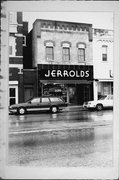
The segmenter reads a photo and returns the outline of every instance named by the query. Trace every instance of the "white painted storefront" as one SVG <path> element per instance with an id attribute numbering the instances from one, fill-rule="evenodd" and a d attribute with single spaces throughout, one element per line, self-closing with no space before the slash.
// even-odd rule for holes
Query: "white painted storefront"
<path id="1" fill-rule="evenodd" d="M 94 99 L 96 100 L 99 96 L 109 94 L 113 94 L 113 31 L 109 30 L 106 30 L 94 29 L 93 40 L 93 56 L 94 74 L 94 80 L 95 78 L 94 85 Z"/>

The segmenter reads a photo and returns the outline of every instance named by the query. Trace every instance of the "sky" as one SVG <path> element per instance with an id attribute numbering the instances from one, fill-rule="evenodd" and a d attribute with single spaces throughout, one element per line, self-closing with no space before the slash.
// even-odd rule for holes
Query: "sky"
<path id="1" fill-rule="evenodd" d="M 97 28 L 113 30 L 113 13 L 109 12 L 23 12 L 23 20 L 29 22 L 29 32 L 32 29 L 33 23 L 36 19 L 44 19 L 53 20 L 66 21 L 71 22 L 84 23 L 88 23 L 93 25 L 93 28 Z"/>

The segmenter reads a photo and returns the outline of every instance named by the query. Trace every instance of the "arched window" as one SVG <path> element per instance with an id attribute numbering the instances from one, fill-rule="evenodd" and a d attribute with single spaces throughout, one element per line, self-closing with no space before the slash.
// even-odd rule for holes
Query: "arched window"
<path id="1" fill-rule="evenodd" d="M 46 48 L 46 60 L 50 61 L 54 60 L 54 47 L 55 43 L 52 41 L 45 41 L 44 44 Z"/>
<path id="2" fill-rule="evenodd" d="M 107 61 L 107 47 L 108 46 L 104 45 L 102 47 L 102 61 Z"/>
<path id="3" fill-rule="evenodd" d="M 62 49 L 62 58 L 64 62 L 69 62 L 70 60 L 70 51 L 71 43 L 69 42 L 63 42 L 61 43 Z"/>
<path id="4" fill-rule="evenodd" d="M 78 53 L 78 62 L 84 62 L 85 60 L 85 51 L 86 45 L 83 43 L 77 43 Z"/>

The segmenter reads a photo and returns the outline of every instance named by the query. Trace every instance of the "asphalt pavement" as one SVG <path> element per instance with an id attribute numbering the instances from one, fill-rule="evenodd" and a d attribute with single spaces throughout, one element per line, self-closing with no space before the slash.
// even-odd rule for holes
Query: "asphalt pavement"
<path id="1" fill-rule="evenodd" d="M 66 119 L 72 115 L 74 113 L 80 111 L 84 111 L 83 114 L 88 114 L 87 110 L 84 110 L 82 106 L 67 106 L 63 111 L 63 112 L 55 114 L 51 114 L 51 116 L 52 122 L 45 119 L 48 117 L 44 117 L 43 123 L 38 122 L 41 124 L 38 126 L 28 126 L 26 129 L 25 125 L 23 126 L 20 125 L 24 123 L 29 121 L 25 119 L 25 117 L 27 115 L 17 116 L 11 120 L 12 124 L 14 123 L 14 126 L 10 126 L 9 129 L 9 134 L 28 133 L 38 132 L 45 133 L 55 132 L 62 131 L 74 131 L 84 129 L 94 128 L 99 126 L 103 126 L 112 125 L 112 121 L 106 120 L 104 117 L 103 111 L 100 112 L 96 112 L 96 116 L 98 117 L 98 120 L 86 121 L 75 121 L 75 119 L 71 121 L 64 120 Z M 35 116 L 32 115 L 34 114 L 30 114 L 29 117 L 31 116 L 32 122 L 31 124 L 33 124 L 33 118 L 35 122 Z M 66 115 L 65 116 L 61 115 L 63 114 L 66 113 Z M 106 116 L 105 114 L 105 118 L 107 116 L 108 118 L 108 112 Z M 112 112 L 111 115 L 110 120 L 112 117 Z M 95 114 L 92 115 L 95 116 Z M 60 121 L 57 120 L 60 119 Z M 45 113 L 44 116 L 46 115 Z M 42 114 L 41 115 L 42 117 Z M 80 114 L 79 115 L 80 117 Z M 39 119 L 38 120 L 39 122 Z M 97 114 L 98 113 L 98 115 Z"/>

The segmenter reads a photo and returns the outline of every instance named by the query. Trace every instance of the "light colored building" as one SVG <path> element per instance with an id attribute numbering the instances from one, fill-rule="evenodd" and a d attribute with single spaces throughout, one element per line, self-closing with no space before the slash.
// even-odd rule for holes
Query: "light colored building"
<path id="1" fill-rule="evenodd" d="M 98 99 L 101 95 L 112 94 L 113 94 L 113 32 L 112 30 L 100 29 L 94 29 L 93 32 L 93 57 L 94 75 L 94 80 L 95 78 L 94 85 L 94 99 Z"/>
<path id="2" fill-rule="evenodd" d="M 79 23 L 75 23 L 59 21 L 46 20 L 42 20 L 38 19 L 34 22 L 33 27 L 33 67 L 34 67 L 38 66 L 36 65 L 41 63 L 44 64 L 54 64 L 52 63 L 59 64 L 67 64 L 72 65 L 70 64 L 77 65 L 92 65 L 92 60 L 93 62 L 92 55 L 92 26 L 91 24 Z"/>

